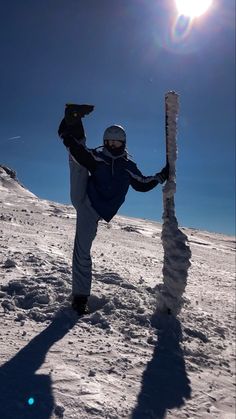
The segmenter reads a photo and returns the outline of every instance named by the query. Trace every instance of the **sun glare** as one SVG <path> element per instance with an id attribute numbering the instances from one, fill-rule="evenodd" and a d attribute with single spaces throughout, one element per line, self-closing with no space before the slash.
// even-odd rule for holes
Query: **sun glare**
<path id="1" fill-rule="evenodd" d="M 176 6 L 180 15 L 182 15 L 186 16 L 190 18 L 194 18 L 198 17 L 202 15 L 208 10 L 211 5 L 213 1 L 214 0 L 175 0 L 176 4 Z"/>

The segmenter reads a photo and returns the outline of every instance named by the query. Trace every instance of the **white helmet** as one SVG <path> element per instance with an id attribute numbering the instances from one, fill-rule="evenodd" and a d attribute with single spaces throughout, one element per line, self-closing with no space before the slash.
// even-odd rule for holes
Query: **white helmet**
<path id="1" fill-rule="evenodd" d="M 118 125 L 112 125 L 106 129 L 103 136 L 103 140 L 104 142 L 108 140 L 117 140 L 121 141 L 126 144 L 126 135 L 125 131 L 123 127 Z"/>

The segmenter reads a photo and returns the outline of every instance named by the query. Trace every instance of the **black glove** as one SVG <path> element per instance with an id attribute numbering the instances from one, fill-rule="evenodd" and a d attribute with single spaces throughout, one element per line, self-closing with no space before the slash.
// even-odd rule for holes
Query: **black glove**
<path id="1" fill-rule="evenodd" d="M 94 106 L 93 105 L 81 104 L 83 105 L 71 104 L 66 104 L 65 111 L 65 120 L 68 125 L 74 125 L 78 123 L 81 119 L 82 118 L 90 113 L 94 110 Z"/>
<path id="2" fill-rule="evenodd" d="M 169 163 L 167 163 L 165 167 L 161 170 L 162 171 L 158 173 L 154 176 L 157 178 L 158 182 L 162 184 L 163 183 L 168 179 L 169 175 Z"/>

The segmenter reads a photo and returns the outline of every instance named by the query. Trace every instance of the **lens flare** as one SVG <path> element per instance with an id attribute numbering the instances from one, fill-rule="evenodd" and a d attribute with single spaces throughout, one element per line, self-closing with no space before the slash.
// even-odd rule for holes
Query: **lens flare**
<path id="1" fill-rule="evenodd" d="M 155 45 L 162 50 L 181 55 L 189 55 L 207 47 L 213 39 L 215 33 L 220 33 L 223 27 L 227 25 L 234 29 L 234 20 L 235 12 L 233 6 L 225 8 L 219 6 L 219 2 L 211 0 L 175 0 L 175 6 L 173 7 L 173 2 L 157 2 L 163 4 L 162 8 L 157 7 L 156 15 L 154 14 L 153 20 L 156 19 L 156 29 L 154 26 L 153 35 Z M 196 17 L 205 11 L 200 17 Z"/>
<path id="2" fill-rule="evenodd" d="M 28 400 L 28 405 L 32 406 L 35 402 L 34 398 L 32 397 L 31 396 Z"/>
<path id="3" fill-rule="evenodd" d="M 209 9 L 212 4 L 213 0 L 175 0 L 176 4 L 176 6 L 180 15 L 188 16 L 188 17 L 192 18 L 196 18 L 202 15 Z"/>
<path id="4" fill-rule="evenodd" d="M 178 17 L 172 27 L 172 34 L 171 32 L 172 37 L 172 41 L 175 43 L 181 42 L 187 38 L 191 30 L 192 26 L 192 22 L 190 18 L 182 15 Z"/>

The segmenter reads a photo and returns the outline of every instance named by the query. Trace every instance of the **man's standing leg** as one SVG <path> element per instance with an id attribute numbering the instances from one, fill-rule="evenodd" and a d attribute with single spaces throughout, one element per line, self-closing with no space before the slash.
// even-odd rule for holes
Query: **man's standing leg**
<path id="1" fill-rule="evenodd" d="M 76 310 L 78 314 L 84 314 L 86 311 L 88 296 L 90 295 L 92 272 L 92 265 L 90 253 L 91 246 L 97 230 L 98 216 L 91 206 L 87 196 L 87 185 L 89 174 L 87 169 L 75 161 L 70 154 L 69 158 L 70 172 L 70 193 L 72 203 L 77 212 L 76 229 L 73 254 L 72 275 L 72 307 Z"/>
<path id="2" fill-rule="evenodd" d="M 96 236 L 98 223 L 100 217 L 92 207 L 90 201 L 86 195 L 85 201 L 81 203 L 77 211 L 77 217 L 76 232 L 74 246 L 73 258 L 72 281 L 72 292 L 73 296 L 78 295 L 89 296 L 91 291 L 92 271 L 92 262 L 90 252 L 93 241 Z"/>

